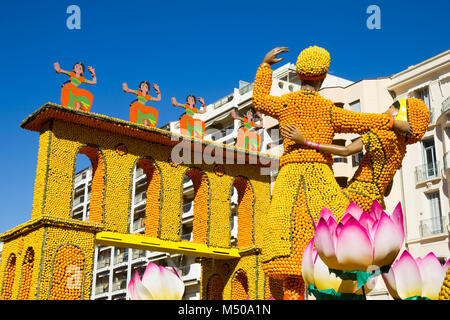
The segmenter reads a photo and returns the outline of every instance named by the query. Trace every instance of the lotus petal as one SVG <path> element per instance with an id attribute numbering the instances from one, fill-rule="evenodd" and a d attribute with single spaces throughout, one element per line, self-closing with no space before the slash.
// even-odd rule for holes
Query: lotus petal
<path id="1" fill-rule="evenodd" d="M 320 214 L 319 219 L 319 221 L 321 217 L 322 218 L 326 221 L 328 221 L 329 218 L 335 219 L 333 214 L 332 213 L 328 208 L 324 207 L 323 207 Z"/>
<path id="2" fill-rule="evenodd" d="M 154 263 L 149 263 L 146 269 L 142 278 L 142 283 L 147 289 L 151 293 L 155 300 L 180 300 L 184 292 L 184 284 L 178 275 L 164 267 L 155 265 Z"/>
<path id="3" fill-rule="evenodd" d="M 402 208 L 400 201 L 395 208 L 391 216 L 391 219 L 395 224 L 397 226 L 402 237 L 403 238 L 405 237 L 404 224 L 404 220 Z"/>
<path id="4" fill-rule="evenodd" d="M 403 236 L 399 232 L 398 228 L 388 215 L 384 212 L 382 212 L 381 217 L 377 225 L 374 234 L 373 245 L 374 243 L 374 259 L 373 264 L 381 268 L 382 267 L 387 265 L 391 265 L 394 260 L 398 254 L 400 250 L 403 243 Z"/>
<path id="5" fill-rule="evenodd" d="M 325 263 L 321 260 L 319 255 L 318 255 L 314 265 L 314 275 L 315 285 L 317 289 L 321 290 L 334 289 L 337 293 L 341 285 L 342 280 L 334 274 L 330 273 L 329 269 Z"/>
<path id="6" fill-rule="evenodd" d="M 139 277 L 140 276 L 135 276 L 134 283 L 134 299 L 132 298 L 134 300 L 154 300 L 154 298 L 150 291 L 145 287 Z"/>
<path id="7" fill-rule="evenodd" d="M 315 285 L 314 276 L 314 265 L 313 254 L 314 236 L 311 241 L 310 241 L 305 249 L 303 256 L 302 263 L 302 276 L 306 283 L 306 284 L 310 284 Z"/>
<path id="8" fill-rule="evenodd" d="M 373 250 L 369 235 L 366 229 L 360 225 L 358 221 L 355 218 L 351 217 L 343 227 L 337 239 L 336 248 L 336 256 L 341 270 L 353 271 L 357 270 L 366 271 L 367 267 L 372 264 L 373 256 Z"/>
<path id="9" fill-rule="evenodd" d="M 441 287 L 443 282 L 445 278 L 445 272 L 446 272 L 437 258 L 434 254 L 431 252 L 422 259 L 418 259 L 416 260 L 419 267 L 420 273 L 422 280 L 422 296 L 434 300 L 438 300 Z"/>
<path id="10" fill-rule="evenodd" d="M 384 211 L 380 204 L 379 205 L 378 201 L 374 200 L 372 203 L 370 211 L 370 215 L 376 220 L 379 220 L 381 217 L 381 215 Z"/>
<path id="11" fill-rule="evenodd" d="M 335 268 L 338 266 L 336 257 L 335 246 L 333 239 L 334 238 L 330 232 L 328 225 L 323 218 L 320 218 L 316 228 L 315 237 L 314 243 L 317 250 L 318 255 L 320 255 L 321 259 L 331 268 Z"/>
<path id="12" fill-rule="evenodd" d="M 392 267 L 393 271 L 395 275 L 396 290 L 398 295 L 401 299 L 405 299 L 411 297 L 417 296 L 421 296 L 422 290 L 422 281 L 419 268 L 416 263 L 416 262 L 409 252 L 405 250 L 400 257 Z"/>
<path id="13" fill-rule="evenodd" d="M 391 267 L 388 273 L 386 273 L 382 274 L 382 277 L 386 286 L 387 289 L 391 296 L 396 299 L 400 299 L 400 297 L 397 292 L 396 281 L 394 272 L 392 267 Z"/>
<path id="14" fill-rule="evenodd" d="M 364 212 L 356 203 L 352 202 L 348 205 L 348 206 L 345 211 L 344 216 L 342 220 L 344 220 L 345 215 L 349 215 L 354 217 L 357 220 L 359 220 L 362 213 Z M 344 224 L 346 223 L 344 221 L 340 221 Z M 348 220 L 349 217 L 345 218 Z"/>

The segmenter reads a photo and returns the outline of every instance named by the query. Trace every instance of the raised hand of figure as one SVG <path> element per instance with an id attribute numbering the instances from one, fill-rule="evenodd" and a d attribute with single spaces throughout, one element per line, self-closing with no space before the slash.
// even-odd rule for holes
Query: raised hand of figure
<path id="1" fill-rule="evenodd" d="M 126 93 L 128 89 L 127 83 L 122 83 L 122 84 L 123 89 Z"/>
<path id="2" fill-rule="evenodd" d="M 177 102 L 175 97 L 173 97 L 172 96 L 171 101 L 173 105 L 173 106 L 177 106 Z"/>
<path id="3" fill-rule="evenodd" d="M 290 139 L 294 141 L 298 144 L 300 145 L 304 145 L 306 140 L 298 129 L 295 125 L 287 125 L 282 127 L 281 128 L 281 135 L 285 138 L 286 138 Z"/>
<path id="4" fill-rule="evenodd" d="M 153 84 L 152 86 L 157 93 L 161 92 L 160 91 L 159 86 L 157 84 Z"/>
<path id="5" fill-rule="evenodd" d="M 279 62 L 283 60 L 285 58 L 278 58 L 278 55 L 284 52 L 288 52 L 290 50 L 286 47 L 276 47 L 267 53 L 263 60 L 263 62 L 267 63 L 270 65 L 272 65 Z"/>
<path id="6" fill-rule="evenodd" d="M 393 130 L 397 132 L 404 135 L 413 135 L 413 130 L 410 124 L 406 121 L 398 120 L 394 120 Z"/>
<path id="7" fill-rule="evenodd" d="M 198 97 L 198 100 L 203 106 L 205 103 L 202 97 Z"/>
<path id="8" fill-rule="evenodd" d="M 89 66 L 88 67 L 88 71 L 92 74 L 90 75 L 95 76 L 95 69 L 93 67 Z"/>
<path id="9" fill-rule="evenodd" d="M 54 63 L 54 68 L 56 73 L 60 73 L 61 71 L 60 64 L 57 62 Z"/>

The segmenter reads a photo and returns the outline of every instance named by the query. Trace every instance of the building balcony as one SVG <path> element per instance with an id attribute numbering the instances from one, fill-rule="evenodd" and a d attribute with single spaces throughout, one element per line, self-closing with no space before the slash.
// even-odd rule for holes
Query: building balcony
<path id="1" fill-rule="evenodd" d="M 96 285 L 95 292 L 96 295 L 100 295 L 108 293 L 109 286 L 108 283 L 101 283 Z"/>
<path id="2" fill-rule="evenodd" d="M 127 262 L 128 262 L 128 254 L 123 253 L 116 255 L 114 258 L 114 264 L 116 265 L 121 264 Z"/>
<path id="3" fill-rule="evenodd" d="M 448 110 L 450 110 L 450 97 L 447 98 L 447 99 L 442 102 L 441 113 L 443 113 L 447 111 Z"/>
<path id="4" fill-rule="evenodd" d="M 213 103 L 213 109 L 216 109 L 221 107 L 229 102 L 233 100 L 234 96 L 234 94 L 232 93 L 221 99 Z"/>
<path id="5" fill-rule="evenodd" d="M 147 196 L 146 192 L 145 191 L 138 194 L 136 194 L 134 200 L 134 204 L 136 205 L 146 200 Z"/>
<path id="6" fill-rule="evenodd" d="M 146 256 L 146 252 L 145 250 L 133 249 L 132 250 L 132 260 L 140 259 L 141 258 L 145 258 Z"/>
<path id="7" fill-rule="evenodd" d="M 420 228 L 420 234 L 422 238 L 429 237 L 437 235 L 440 235 L 448 232 L 448 217 L 446 216 L 441 216 L 437 217 L 426 219 L 420 221 L 419 230 Z"/>
<path id="8" fill-rule="evenodd" d="M 143 223 L 144 219 L 143 218 L 139 218 L 134 221 L 133 222 L 133 231 L 134 233 L 138 233 L 144 229 Z"/>
<path id="9" fill-rule="evenodd" d="M 127 288 L 127 284 L 126 279 L 124 279 L 117 281 L 113 282 L 112 287 L 112 289 L 113 291 L 124 290 Z"/>
<path id="10" fill-rule="evenodd" d="M 107 267 L 111 266 L 110 265 L 110 259 L 100 259 L 99 261 L 98 259 L 97 265 L 97 269 L 101 269 Z"/>
<path id="11" fill-rule="evenodd" d="M 420 165 L 415 168 L 415 172 L 416 184 L 422 183 L 426 181 L 439 178 L 439 162 L 434 162 L 432 163 L 428 163 L 421 165 Z"/>

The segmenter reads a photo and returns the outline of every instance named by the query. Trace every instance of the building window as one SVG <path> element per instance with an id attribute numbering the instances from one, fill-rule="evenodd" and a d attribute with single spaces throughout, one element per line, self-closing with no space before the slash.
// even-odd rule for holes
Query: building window
<path id="1" fill-rule="evenodd" d="M 430 214 L 430 218 L 421 220 L 420 223 L 420 232 L 422 237 L 426 237 L 434 235 L 443 233 L 445 224 L 444 218 L 441 213 L 440 197 L 439 192 L 427 193 L 426 196 L 429 204 Z"/>
<path id="2" fill-rule="evenodd" d="M 430 87 L 426 86 L 414 91 L 413 96 L 424 101 L 426 105 L 430 108 L 430 101 L 429 88 Z"/>
<path id="3" fill-rule="evenodd" d="M 437 174 L 437 168 L 436 155 L 434 139 L 423 140 L 424 161 L 425 165 L 425 172 L 426 178 L 431 178 L 436 176 Z"/>
<path id="4" fill-rule="evenodd" d="M 360 112 L 361 110 L 360 100 L 357 100 L 349 104 L 350 108 L 351 111 Z"/>

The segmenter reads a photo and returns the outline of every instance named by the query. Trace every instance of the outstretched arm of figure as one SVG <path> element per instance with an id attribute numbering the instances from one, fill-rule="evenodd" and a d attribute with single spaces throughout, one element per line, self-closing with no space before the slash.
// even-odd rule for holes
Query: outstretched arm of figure
<path id="1" fill-rule="evenodd" d="M 161 101 L 161 93 L 158 85 L 157 84 L 153 84 L 153 87 L 157 94 L 157 97 L 155 98 L 152 97 L 152 101 Z"/>
<path id="2" fill-rule="evenodd" d="M 203 98 L 199 97 L 198 100 L 202 105 L 202 107 L 199 111 L 198 109 L 198 113 L 203 114 L 204 112 L 205 114 L 207 110 L 206 105 Z"/>
<path id="3" fill-rule="evenodd" d="M 91 80 L 85 80 L 85 83 L 93 85 L 97 83 L 97 77 L 96 79 L 95 69 L 93 67 L 89 66 L 88 66 L 88 71 L 90 72 L 93 79 Z"/>
<path id="4" fill-rule="evenodd" d="M 270 66 L 283 60 L 283 58 L 278 58 L 278 55 L 284 52 L 288 52 L 288 47 L 277 47 L 268 52 L 264 58 L 262 63 L 258 69 L 255 79 L 253 91 L 253 103 L 256 110 L 275 118 L 278 118 L 285 102 L 282 97 L 272 96 L 270 94 L 272 82 L 272 71 Z"/>
<path id="5" fill-rule="evenodd" d="M 363 134 L 370 130 L 378 128 L 388 130 L 395 129 L 404 134 L 408 133 L 412 134 L 412 130 L 411 126 L 403 121 L 396 120 L 391 116 L 386 114 L 366 113 L 361 113 L 340 108 L 333 105 L 330 111 L 331 119 L 331 123 L 336 133 L 356 133 Z"/>
<path id="6" fill-rule="evenodd" d="M 64 70 L 60 68 L 60 64 L 57 62 L 54 63 L 54 68 L 56 73 L 62 73 L 68 75 L 69 75 L 70 72 Z"/>
<path id="7" fill-rule="evenodd" d="M 172 96 L 171 101 L 173 105 L 173 106 L 177 107 L 181 107 L 184 108 L 185 106 L 186 105 L 177 102 L 175 97 L 173 97 Z"/>
<path id="8" fill-rule="evenodd" d="M 136 90 L 129 89 L 127 83 L 122 83 L 122 87 L 124 92 L 129 93 L 131 93 L 136 94 Z"/>
<path id="9" fill-rule="evenodd" d="M 235 120 L 242 120 L 242 118 L 238 116 L 235 109 L 232 109 L 231 114 L 232 118 Z"/>
<path id="10" fill-rule="evenodd" d="M 318 149 L 320 151 L 330 154 L 342 156 L 347 156 L 355 154 L 361 152 L 363 149 L 363 143 L 361 138 L 359 138 L 347 146 L 343 146 L 331 144 L 330 145 L 324 144 L 319 144 L 311 141 L 307 141 L 303 136 L 296 126 L 292 125 L 288 125 L 281 128 L 281 133 L 284 138 L 290 139 L 294 141 L 300 145 L 306 145 L 310 147 Z"/>

